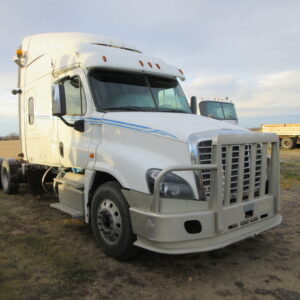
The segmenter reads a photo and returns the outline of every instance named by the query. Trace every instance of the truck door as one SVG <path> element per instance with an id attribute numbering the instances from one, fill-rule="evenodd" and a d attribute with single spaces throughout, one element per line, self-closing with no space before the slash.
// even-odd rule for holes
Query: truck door
<path id="1" fill-rule="evenodd" d="M 57 82 L 59 82 L 64 85 L 66 100 L 66 109 L 67 113 L 64 117 L 67 122 L 72 123 L 81 119 L 85 120 L 85 128 L 84 132 L 77 131 L 72 127 L 70 127 L 65 124 L 59 119 L 57 120 L 58 140 L 58 147 L 60 162 L 64 167 L 69 167 L 86 168 L 89 157 L 89 148 L 91 141 L 91 131 L 90 124 L 86 120 L 86 119 L 90 113 L 91 108 L 87 100 L 88 87 L 86 81 L 84 72 L 81 70 L 76 70 L 68 73 L 66 78 L 66 75 Z"/>

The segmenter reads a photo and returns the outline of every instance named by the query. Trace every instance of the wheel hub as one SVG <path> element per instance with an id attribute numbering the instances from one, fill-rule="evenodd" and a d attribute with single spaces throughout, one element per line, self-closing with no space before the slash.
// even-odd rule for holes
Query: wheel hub
<path id="1" fill-rule="evenodd" d="M 113 201 L 109 200 L 105 200 L 103 201 L 102 201 L 99 207 L 97 215 L 98 219 L 98 228 L 100 233 L 102 237 L 107 243 L 112 244 L 116 244 L 120 238 L 122 229 L 122 221 L 120 213 L 118 209 L 118 208 Z"/>
<path id="2" fill-rule="evenodd" d="M 105 228 L 110 228 L 112 223 L 112 217 L 109 211 L 104 211 L 104 209 L 101 213 L 103 226 Z"/>

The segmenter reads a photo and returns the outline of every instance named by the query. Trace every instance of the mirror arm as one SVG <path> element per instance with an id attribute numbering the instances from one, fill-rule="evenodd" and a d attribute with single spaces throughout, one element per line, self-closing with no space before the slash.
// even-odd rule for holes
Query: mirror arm
<path id="1" fill-rule="evenodd" d="M 60 120 L 61 119 L 62 120 L 64 124 L 70 127 L 73 127 L 76 131 L 83 132 L 84 132 L 84 120 L 77 120 L 73 123 L 70 123 L 65 120 L 62 116 L 58 116 Z"/>
<path id="2" fill-rule="evenodd" d="M 60 120 L 61 119 L 62 120 L 64 124 L 70 127 L 75 127 L 75 125 L 66 121 L 62 116 L 58 116 Z"/>

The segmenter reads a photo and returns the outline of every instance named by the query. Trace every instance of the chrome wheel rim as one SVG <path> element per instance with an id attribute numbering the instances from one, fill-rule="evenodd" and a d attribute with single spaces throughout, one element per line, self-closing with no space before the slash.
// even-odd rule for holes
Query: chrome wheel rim
<path id="1" fill-rule="evenodd" d="M 114 202 L 108 199 L 104 199 L 101 203 L 98 209 L 97 216 L 97 220 L 99 232 L 102 237 L 107 243 L 112 245 L 117 243 L 121 237 L 122 227 L 122 220 L 119 209 Z"/>
<path id="2" fill-rule="evenodd" d="M 8 185 L 8 174 L 5 168 L 2 173 L 1 179 L 2 183 L 2 187 L 5 189 L 7 189 Z"/>

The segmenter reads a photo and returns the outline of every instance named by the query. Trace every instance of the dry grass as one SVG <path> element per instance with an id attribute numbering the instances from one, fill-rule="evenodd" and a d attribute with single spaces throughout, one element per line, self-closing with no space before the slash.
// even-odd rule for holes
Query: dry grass
<path id="1" fill-rule="evenodd" d="M 169 256 L 144 251 L 130 262 L 120 262 L 106 256 L 96 245 L 89 226 L 49 207 L 50 203 L 57 201 L 56 198 L 44 197 L 39 200 L 28 194 L 26 187 L 22 186 L 19 194 L 8 196 L 0 192 L 0 299 L 142 299 L 244 299 L 248 300 L 269 299 L 285 300 L 300 299 L 299 270 L 300 261 L 299 220 L 300 201 L 299 170 L 300 155 L 282 160 L 282 212 L 284 219 L 281 225 L 258 236 L 216 251 L 191 255 Z"/>
<path id="2" fill-rule="evenodd" d="M 0 299 L 148 299 L 200 299 L 233 299 L 274 299 L 285 300 L 300 299 L 299 272 L 300 255 L 299 238 L 299 187 L 283 192 L 283 224 L 258 236 L 216 251 L 191 255 L 169 256 L 144 251 L 130 262 L 120 262 L 106 256 L 96 245 L 89 226 L 77 220 L 74 220 L 48 206 L 57 199 L 48 197 L 38 200 L 29 195 L 23 185 L 19 195 L 8 196 L 0 192 Z"/>
<path id="3" fill-rule="evenodd" d="M 298 149 L 288 150 L 281 150 L 281 163 L 280 167 L 281 171 L 281 187 L 282 189 L 286 189 L 288 190 L 293 188 L 296 186 L 300 186 L 300 149 L 296 148 Z"/>
<path id="4" fill-rule="evenodd" d="M 14 140 L 10 141 L 0 141 L 0 158 L 17 158 L 18 154 L 21 153 L 21 144 L 19 140 Z"/>

